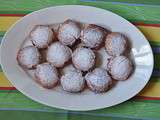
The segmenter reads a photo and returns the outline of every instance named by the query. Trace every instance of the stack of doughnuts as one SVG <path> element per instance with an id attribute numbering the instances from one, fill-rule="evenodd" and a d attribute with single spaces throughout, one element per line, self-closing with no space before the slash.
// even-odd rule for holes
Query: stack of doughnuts
<path id="1" fill-rule="evenodd" d="M 25 40 L 22 45 L 17 54 L 17 59 L 18 63 L 25 71 L 30 70 L 34 70 L 34 80 L 43 87 L 49 89 L 53 88 L 60 85 L 64 91 L 75 93 L 80 92 L 87 88 L 94 92 L 99 93 L 105 92 L 112 88 L 114 81 L 123 81 L 129 78 L 133 71 L 133 64 L 131 60 L 125 55 L 126 51 L 128 52 L 128 40 L 123 34 L 116 32 L 110 32 L 106 29 L 100 26 L 93 24 L 83 24 L 79 22 L 72 20 L 68 19 L 62 23 L 55 25 L 36 25 L 27 37 L 30 39 Z M 56 28 L 52 27 L 56 25 Z"/>

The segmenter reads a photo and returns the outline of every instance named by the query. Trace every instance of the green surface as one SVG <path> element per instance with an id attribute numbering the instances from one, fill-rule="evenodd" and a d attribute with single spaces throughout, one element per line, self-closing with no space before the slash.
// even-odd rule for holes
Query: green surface
<path id="1" fill-rule="evenodd" d="M 81 112 L 75 113 L 78 114 L 82 114 L 96 116 L 104 116 L 122 117 L 127 118 L 133 116 L 131 117 L 138 118 L 142 118 L 146 117 L 151 118 L 160 118 L 160 114 L 157 114 L 157 112 L 160 112 L 160 101 L 152 100 L 153 101 L 139 100 L 135 100 L 131 99 L 133 100 L 128 101 L 116 106 L 99 110 L 95 111 Z M 6 109 L 30 111 L 41 112 L 48 112 L 57 113 L 66 114 L 67 111 L 53 108 L 44 106 L 44 105 L 38 103 L 31 100 L 19 92 L 15 93 L 9 92 L 8 94 L 4 93 L 1 93 L 0 100 L 0 109 Z M 144 111 L 145 108 L 145 113 Z M 4 100 L 5 98 L 5 102 Z"/>
<path id="2" fill-rule="evenodd" d="M 43 8 L 57 5 L 72 4 L 87 5 L 94 6 L 109 10 L 114 12 L 118 14 L 131 21 L 140 21 L 152 23 L 160 23 L 160 7 L 146 6 L 133 6 L 120 4 L 114 4 L 110 2 L 82 2 L 78 0 L 40 0 L 32 1 L 34 0 L 14 0 L 10 1 L 6 0 L 0 0 L 0 13 L 29 13 L 36 10 Z"/>
<path id="3" fill-rule="evenodd" d="M 67 114 L 60 114 L 48 112 L 40 112 L 24 111 L 21 110 L 17 111 L 6 110 L 4 111 L 0 111 L 0 115 L 1 119 L 4 118 L 6 119 L 4 120 L 12 120 L 10 119 L 15 120 L 67 120 L 68 116 Z"/>
<path id="4" fill-rule="evenodd" d="M 132 22 L 139 22 L 139 21 L 143 22 L 152 23 L 152 21 L 157 22 L 155 23 L 160 23 L 160 7 L 153 7 L 139 6 L 135 6 L 121 5 L 115 4 L 104 2 L 83 2 L 82 5 L 91 5 L 97 7 L 98 7 L 109 10 L 131 21 Z"/>
<path id="5" fill-rule="evenodd" d="M 156 47 L 160 46 L 160 42 L 149 41 L 149 43 L 153 46 L 158 46 Z"/>
<path id="6" fill-rule="evenodd" d="M 95 111 L 79 112 L 73 112 L 54 108 L 48 107 L 39 103 L 33 101 L 25 96 L 17 90 L 4 90 L 0 92 L 0 120 L 11 120 L 9 119 L 18 120 L 22 119 L 25 120 L 36 120 L 34 119 L 43 120 L 91 120 L 130 120 L 134 119 L 138 120 L 155 119 L 160 119 L 160 100 L 143 100 L 133 99 L 116 106 Z M 160 23 L 160 7 L 148 6 L 134 6 L 123 4 L 117 5 L 119 4 L 114 4 L 109 0 L 109 2 L 84 2 L 77 0 L 34 0 L 36 1 L 30 0 L 0 0 L 0 14 L 24 14 L 32 12 L 32 11 L 51 6 L 68 4 L 72 4 L 89 5 L 98 7 L 112 11 L 116 13 L 133 22 L 156 23 Z M 154 1 L 148 0 L 143 1 L 133 0 L 129 1 L 129 0 L 124 0 L 127 2 L 134 3 L 139 3 L 152 4 L 159 5 L 160 1 L 152 0 Z M 155 55 L 155 64 L 156 68 L 160 68 L 160 63 L 157 61 L 160 61 L 160 55 Z M 156 46 L 160 43 L 150 42 L 155 46 Z M 159 81 L 159 78 L 155 78 L 155 82 Z M 4 33 L 0 32 L 1 37 Z M 122 0 L 117 1 L 125 1 Z"/>
<path id="7" fill-rule="evenodd" d="M 101 116 L 89 115 L 79 114 L 73 113 L 75 114 L 71 113 L 66 114 L 58 113 L 44 112 L 40 112 L 40 115 L 39 112 L 23 111 L 1 111 L 0 114 L 1 117 L 5 118 L 5 120 L 10 120 L 11 117 L 14 120 L 18 120 L 19 118 L 23 118 L 23 120 L 35 120 L 35 117 L 38 120 L 130 120 L 134 119 L 135 120 L 140 120 L 138 119 L 133 118 L 131 119 L 127 118 L 123 117 L 124 118 L 116 117 L 107 116 L 99 115 Z M 9 116 L 7 115 L 10 114 Z"/>
<path id="8" fill-rule="evenodd" d="M 99 1 L 112 2 L 118 2 L 116 3 L 121 2 L 121 4 L 126 3 L 136 4 L 141 5 L 160 5 L 160 1 L 158 0 L 96 0 L 94 1 Z"/>

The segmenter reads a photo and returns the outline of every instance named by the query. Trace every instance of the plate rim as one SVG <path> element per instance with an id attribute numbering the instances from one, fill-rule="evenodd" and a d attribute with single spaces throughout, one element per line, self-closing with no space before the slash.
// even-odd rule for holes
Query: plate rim
<path id="1" fill-rule="evenodd" d="M 152 66 L 150 67 L 151 71 L 149 76 L 150 76 L 147 81 L 139 91 L 137 91 L 137 93 L 126 99 L 122 101 L 118 101 L 116 104 L 109 106 L 110 107 L 111 107 L 124 102 L 135 96 L 137 94 L 144 88 L 149 81 L 151 77 L 153 70 L 154 65 L 154 61 L 153 52 L 150 44 L 149 43 L 149 42 L 144 35 L 137 27 L 127 20 L 119 15 L 108 10 L 96 7 L 84 5 L 60 5 L 56 6 L 53 6 L 49 7 L 34 11 L 26 15 L 18 20 L 13 24 L 11 26 L 6 32 L 2 39 L 0 46 L 0 62 L 3 72 L 7 78 L 15 88 L 19 91 L 24 95 L 32 100 L 36 101 L 37 102 L 48 106 L 57 108 L 66 110 L 79 111 L 83 111 L 96 110 L 106 108 L 106 107 L 107 106 L 101 106 L 93 108 L 86 109 L 85 107 L 85 109 L 81 108 L 82 109 L 78 108 L 79 109 L 75 108 L 72 107 L 71 109 L 70 107 L 68 108 L 60 106 L 55 106 L 57 105 L 52 106 L 43 101 L 39 100 L 36 98 L 32 96 L 32 97 L 25 92 L 19 88 L 17 88 L 17 86 L 11 81 L 13 80 L 10 80 L 6 71 L 1 61 L 2 61 L 2 55 L 1 57 L 2 51 L 3 53 L 2 47 L 4 43 L 5 39 L 7 35 L 12 29 L 17 24 L 22 20 L 34 13 L 44 11 L 48 9 L 51 9 L 63 7 L 84 7 L 97 9 L 109 12 L 112 14 L 117 16 L 121 18 L 136 28 L 146 40 L 146 41 L 150 48 L 152 57 Z M 108 108 L 108 105 L 107 107 Z"/>

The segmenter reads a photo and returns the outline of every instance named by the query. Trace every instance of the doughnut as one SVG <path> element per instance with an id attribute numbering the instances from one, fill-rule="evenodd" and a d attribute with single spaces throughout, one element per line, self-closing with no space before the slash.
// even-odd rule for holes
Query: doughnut
<path id="1" fill-rule="evenodd" d="M 118 80 L 126 80 L 131 74 L 133 70 L 133 65 L 132 63 L 127 57 L 123 56 L 118 56 L 116 57 L 111 59 L 108 65 L 109 72 L 111 75 L 113 79 Z"/>
<path id="2" fill-rule="evenodd" d="M 90 24 L 82 30 L 80 40 L 81 38 L 81 40 L 84 45 L 85 46 L 91 48 L 95 48 L 99 46 L 103 41 L 105 37 L 105 30 L 98 26 L 93 24 Z"/>
<path id="3" fill-rule="evenodd" d="M 57 69 L 52 65 L 51 64 L 46 62 L 47 63 L 44 63 L 37 65 L 35 72 L 36 81 L 42 86 L 45 88 L 51 89 L 52 88 L 56 86 L 59 80 Z"/>
<path id="4" fill-rule="evenodd" d="M 40 63 L 41 56 L 37 48 L 33 46 L 28 46 L 26 47 L 25 47 L 19 50 L 17 56 L 17 60 L 20 66 L 24 67 L 22 68 L 30 69 L 34 68 L 36 65 Z"/>
<path id="5" fill-rule="evenodd" d="M 59 42 L 55 42 L 53 43 L 49 46 L 49 47 L 47 51 L 47 61 L 51 63 L 56 67 L 60 67 L 64 66 L 64 65 L 71 57 L 71 49 L 68 47 L 64 45 Z"/>
<path id="6" fill-rule="evenodd" d="M 55 37 L 55 36 L 50 28 L 46 26 L 37 26 L 31 33 L 30 35 L 32 39 L 32 42 L 36 47 L 41 49 L 42 48 L 47 48 L 48 46 L 52 41 Z"/>
<path id="7" fill-rule="evenodd" d="M 106 37 L 105 46 L 106 50 L 108 53 L 109 54 L 113 56 L 117 56 L 122 55 L 125 51 L 127 47 L 127 40 L 125 36 L 120 33 L 114 32 L 110 34 Z"/>
<path id="8" fill-rule="evenodd" d="M 85 81 L 83 76 L 82 75 L 81 71 L 77 70 L 70 70 L 72 71 L 68 71 L 66 74 L 62 75 L 61 79 L 60 79 L 63 90 L 67 91 L 68 92 L 78 92 L 82 91 L 85 85 Z"/>
<path id="9" fill-rule="evenodd" d="M 85 71 L 87 71 L 93 67 L 95 63 L 95 55 L 93 51 L 91 49 L 82 47 L 80 48 L 78 48 L 73 52 L 72 57 L 72 61 L 75 67 L 80 70 Z"/>
<path id="10" fill-rule="evenodd" d="M 95 68 L 92 72 L 88 72 L 85 77 L 85 79 L 89 88 L 93 91 L 97 93 L 99 93 L 107 91 L 110 87 L 112 83 L 112 79 L 111 78 L 105 69 L 101 68 Z"/>
<path id="11" fill-rule="evenodd" d="M 58 39 L 62 44 L 71 46 L 72 45 L 74 44 L 76 40 L 80 37 L 80 33 L 81 31 L 80 27 L 78 23 L 72 20 L 68 20 L 70 19 L 67 20 L 63 23 L 60 25 L 58 32 Z"/>

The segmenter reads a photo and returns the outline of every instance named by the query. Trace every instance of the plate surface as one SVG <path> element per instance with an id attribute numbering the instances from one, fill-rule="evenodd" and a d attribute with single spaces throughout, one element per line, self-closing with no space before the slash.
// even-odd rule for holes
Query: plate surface
<path id="1" fill-rule="evenodd" d="M 93 7 L 86 6 L 72 5 L 66 5 L 64 6 L 50 7 L 32 13 L 25 16 L 21 19 L 14 25 L 8 30 L 3 39 L 1 46 L 1 64 L 4 72 L 7 77 L 16 88 L 31 99 L 49 106 L 70 110 L 93 110 L 112 106 L 123 102 L 129 99 L 134 96 L 142 90 L 149 80 L 153 69 L 153 54 L 150 46 L 148 42 L 141 32 L 133 25 L 129 22 L 123 18 L 109 11 Z M 49 24 L 58 23 L 62 22 L 68 18 L 76 20 L 81 22 L 97 24 L 107 28 L 115 32 L 120 32 L 126 35 L 130 40 L 132 44 L 132 48 L 131 51 L 133 58 L 135 62 L 135 70 L 133 74 L 127 81 L 119 82 L 112 89 L 107 92 L 103 94 L 95 94 L 88 90 L 78 94 L 73 94 L 64 92 L 61 88 L 57 88 L 54 90 L 48 90 L 43 88 L 36 83 L 21 69 L 17 63 L 16 58 L 17 52 L 26 36 L 27 36 L 33 27 L 38 24 Z"/>

